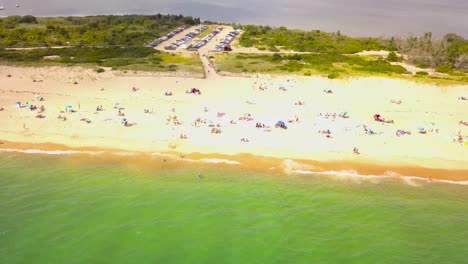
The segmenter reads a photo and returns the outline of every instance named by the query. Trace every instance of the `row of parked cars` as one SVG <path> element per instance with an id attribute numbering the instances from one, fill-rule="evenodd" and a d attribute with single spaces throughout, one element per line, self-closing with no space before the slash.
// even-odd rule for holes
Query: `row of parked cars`
<path id="1" fill-rule="evenodd" d="M 212 31 L 195 44 L 192 46 L 188 47 L 188 50 L 193 51 L 197 51 L 197 50 L 205 45 L 213 38 L 219 33 L 223 30 L 223 27 L 218 27 Z"/>
<path id="2" fill-rule="evenodd" d="M 154 40 L 153 42 L 152 42 L 145 46 L 147 47 L 153 48 L 155 47 L 161 43 L 171 38 L 177 34 L 181 32 L 189 27 L 189 25 L 184 25 L 179 27 L 173 31 L 169 33 L 164 36 Z"/>
<path id="3" fill-rule="evenodd" d="M 192 39 L 197 35 L 208 28 L 207 26 L 201 26 L 187 34 L 182 38 L 172 43 L 168 46 L 164 47 L 164 49 L 169 50 L 174 50 L 185 43 L 189 42 Z"/>
<path id="4" fill-rule="evenodd" d="M 242 32 L 239 28 L 228 33 L 228 35 L 224 38 L 221 41 L 217 46 L 216 44 L 214 51 L 220 52 L 223 51 L 228 51 L 232 50 L 230 46 L 230 43 L 233 41 L 236 36 Z"/>

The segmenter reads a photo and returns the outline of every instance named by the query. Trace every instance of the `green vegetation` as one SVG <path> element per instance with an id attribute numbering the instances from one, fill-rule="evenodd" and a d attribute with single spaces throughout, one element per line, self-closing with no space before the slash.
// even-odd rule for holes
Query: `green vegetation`
<path id="1" fill-rule="evenodd" d="M 200 22 L 199 18 L 186 17 L 179 15 L 164 15 L 158 14 L 150 16 L 137 15 L 115 16 L 111 15 L 107 16 L 67 17 L 38 18 L 31 16 L 13 16 L 0 18 L 0 47 L 17 47 L 46 46 L 75 46 L 79 45 L 94 46 L 141 46 L 167 33 L 184 24 L 194 25 Z"/>
<path id="2" fill-rule="evenodd" d="M 437 65 L 436 67 L 436 71 L 442 73 L 449 73 L 449 74 L 454 72 L 454 70 L 451 64 L 448 61 L 442 64 Z"/>
<path id="3" fill-rule="evenodd" d="M 390 62 L 402 62 L 403 60 L 403 58 L 398 56 L 394 51 L 391 51 L 387 56 L 386 60 Z"/>
<path id="4" fill-rule="evenodd" d="M 427 72 L 414 75 L 409 72 L 402 66 L 392 64 L 378 56 L 369 56 L 347 55 L 331 53 L 293 54 L 272 54 L 220 53 L 215 56 L 214 61 L 218 72 L 243 73 L 249 73 L 294 74 L 306 76 L 315 75 L 320 75 L 331 79 L 344 78 L 354 76 L 367 76 L 365 75 L 394 77 L 441 84 L 468 83 L 468 79 L 462 75 L 458 76 L 452 75 L 444 77 L 428 76 Z"/>
<path id="5" fill-rule="evenodd" d="M 118 70 L 167 71 L 180 71 L 196 73 L 202 73 L 201 60 L 194 54 L 184 54 L 184 55 L 164 53 L 150 48 L 140 47 L 123 48 L 119 47 L 96 48 L 90 47 L 74 47 L 70 48 L 52 49 L 11 50 L 0 49 L 0 63 L 5 64 L 37 65 L 39 66 L 56 65 L 77 66 L 94 67 L 98 73 L 102 67 L 107 67 Z"/>
<path id="6" fill-rule="evenodd" d="M 416 72 L 416 75 L 428 75 L 428 72 L 423 71 L 420 71 Z"/>
<path id="7" fill-rule="evenodd" d="M 304 75 L 320 74 L 334 79 L 351 75 L 374 74 L 397 75 L 408 74 L 403 67 L 391 64 L 388 62 L 400 62 L 404 59 L 395 53 L 405 54 L 407 62 L 421 68 L 434 68 L 438 72 L 448 74 L 444 77 L 427 76 L 417 73 L 416 78 L 446 78 L 450 80 L 465 80 L 468 69 L 468 40 L 453 33 L 448 34 L 439 39 L 434 39 L 431 33 L 427 33 L 420 37 L 394 38 L 355 38 L 343 35 L 340 31 L 333 33 L 322 32 L 318 30 L 308 31 L 287 29 L 283 27 L 257 26 L 249 25 L 245 26 L 235 25 L 242 28 L 244 32 L 240 37 L 237 45 L 275 52 L 282 50 L 291 50 L 311 53 L 307 54 L 282 55 L 277 53 L 268 55 L 260 54 L 217 55 L 218 70 L 233 72 L 261 72 L 294 73 Z M 71 17 L 59 17 L 45 18 L 28 15 L 0 18 L 0 63 L 6 64 L 59 65 L 88 65 L 96 69 L 108 67 L 114 69 L 161 71 L 174 71 L 179 70 L 202 73 L 201 62 L 196 55 L 173 55 L 154 51 L 141 46 L 184 24 L 195 25 L 200 23 L 200 19 L 178 15 L 164 15 L 158 14 L 149 16 L 140 15 Z M 365 50 L 386 50 L 391 51 L 385 59 L 373 57 L 355 56 L 347 56 Z M 72 46 L 66 49 L 6 50 L 1 48 L 14 47 L 38 47 L 56 46 Z M 210 32 L 215 26 L 209 23 L 209 28 L 197 37 L 202 37 Z"/>
<path id="8" fill-rule="evenodd" d="M 251 47 L 255 47 L 259 49 L 267 49 L 273 51 L 277 51 L 277 47 L 286 50 L 291 50 L 305 52 L 340 53 L 338 54 L 356 53 L 365 50 L 379 50 L 384 49 L 389 50 L 393 50 L 390 41 L 374 38 L 354 38 L 342 35 L 340 32 L 332 33 L 321 32 L 320 30 L 309 31 L 297 30 L 290 30 L 283 27 L 276 28 L 268 26 L 258 26 L 249 25 L 241 27 L 244 31 L 239 40 L 240 46 Z"/>
<path id="9" fill-rule="evenodd" d="M 396 65 L 392 65 L 386 61 L 380 58 L 369 58 L 358 56 L 351 56 L 333 53 L 281 55 L 277 53 L 273 54 L 232 54 L 224 53 L 217 55 L 215 59 L 217 67 L 221 71 L 238 73 L 243 72 L 259 72 L 282 73 L 293 73 L 305 75 L 318 74 L 324 74 L 330 78 L 337 78 L 341 76 L 366 73 L 401 74 L 406 71 L 403 67 Z"/>
<path id="10" fill-rule="evenodd" d="M 432 34 L 430 33 L 426 33 L 420 37 L 399 38 L 394 41 L 397 48 L 402 54 L 407 54 L 409 58 L 409 62 L 421 68 L 436 68 L 437 72 L 451 73 L 455 70 L 468 70 L 468 40 L 453 33 L 447 34 L 443 37 L 439 39 L 433 39 Z"/>
<path id="11" fill-rule="evenodd" d="M 277 51 L 279 48 L 285 50 L 291 50 L 304 52 L 351 54 L 366 50 L 387 50 L 392 51 L 386 59 L 391 62 L 400 62 L 403 58 L 397 56 L 394 51 L 398 51 L 403 54 L 407 54 L 409 58 L 408 62 L 420 68 L 438 68 L 440 72 L 450 73 L 454 70 L 468 70 L 468 40 L 451 32 L 440 39 L 433 39 L 431 33 L 427 33 L 420 37 L 397 38 L 393 37 L 389 39 L 375 38 L 354 38 L 342 35 L 339 31 L 336 33 L 327 33 L 316 30 L 312 31 L 292 30 L 283 27 L 257 26 L 249 25 L 243 27 L 244 32 L 240 38 L 239 45 L 246 47 L 255 47 L 261 50 Z"/>
<path id="12" fill-rule="evenodd" d="M 198 39 L 200 39 L 206 36 L 210 33 L 215 29 L 216 29 L 217 26 L 213 25 L 209 25 L 207 26 L 208 28 L 203 31 L 198 35 L 195 37 Z"/>

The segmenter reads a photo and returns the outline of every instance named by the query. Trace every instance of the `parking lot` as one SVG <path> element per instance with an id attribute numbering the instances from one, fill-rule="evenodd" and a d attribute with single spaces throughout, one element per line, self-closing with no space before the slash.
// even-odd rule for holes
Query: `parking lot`
<path id="1" fill-rule="evenodd" d="M 207 44 L 208 43 L 217 35 L 223 30 L 223 27 L 217 27 L 217 28 L 213 30 L 207 35 L 202 38 L 196 43 L 195 44 L 188 47 L 188 50 L 192 51 L 196 51 Z"/>
<path id="2" fill-rule="evenodd" d="M 150 47 L 152 48 L 156 47 L 162 43 L 172 39 L 173 37 L 187 29 L 191 27 L 187 25 L 183 25 L 161 37 L 156 39 L 150 43 L 147 44 L 146 47 Z"/>
<path id="3" fill-rule="evenodd" d="M 232 42 L 235 38 L 238 35 L 243 31 L 239 29 L 235 29 L 235 30 L 230 31 L 215 47 L 213 51 L 219 52 L 226 51 L 231 51 L 232 49 L 231 44 Z"/>
<path id="4" fill-rule="evenodd" d="M 198 26 L 192 27 L 192 30 L 188 33 L 182 37 L 177 39 L 173 42 L 168 45 L 164 46 L 165 51 L 166 50 L 175 50 L 180 47 L 183 46 L 189 46 L 189 44 L 192 40 L 194 38 L 202 32 L 208 28 L 209 27 L 202 25 L 204 26 Z"/>

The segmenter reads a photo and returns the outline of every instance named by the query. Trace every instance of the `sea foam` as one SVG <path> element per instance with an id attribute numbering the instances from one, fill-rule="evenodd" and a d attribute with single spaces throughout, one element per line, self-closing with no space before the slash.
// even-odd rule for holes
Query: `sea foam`
<path id="1" fill-rule="evenodd" d="M 24 149 L 26 150 L 20 149 L 16 149 L 6 148 L 4 149 L 0 149 L 0 152 L 14 152 L 18 153 L 35 154 L 59 155 L 63 155 L 82 154 L 90 154 L 92 155 L 102 153 L 101 151 L 86 151 L 66 150 L 49 150 L 29 149 Z"/>
<path id="2" fill-rule="evenodd" d="M 240 164 L 240 162 L 232 160 L 222 159 L 208 158 L 205 158 L 198 160 L 205 163 L 222 163 L 234 165 Z"/>

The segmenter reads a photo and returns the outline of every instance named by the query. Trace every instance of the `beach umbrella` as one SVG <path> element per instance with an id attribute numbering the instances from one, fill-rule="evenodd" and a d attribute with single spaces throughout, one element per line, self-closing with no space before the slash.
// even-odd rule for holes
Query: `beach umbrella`
<path id="1" fill-rule="evenodd" d="M 278 121 L 276 124 L 276 126 L 285 126 L 285 123 L 282 121 Z"/>
<path id="2" fill-rule="evenodd" d="M 20 103 L 22 102 L 18 101 L 17 100 L 16 105 L 20 106 L 22 104 Z"/>
<path id="3" fill-rule="evenodd" d="M 34 106 L 30 103 L 26 104 L 27 108 L 28 107 Z"/>
<path id="4" fill-rule="evenodd" d="M 380 119 L 381 115 L 379 114 L 374 114 L 373 118 L 374 116 L 374 119 Z"/>
<path id="5" fill-rule="evenodd" d="M 64 108 L 69 109 L 73 108 L 72 107 L 71 105 L 68 105 Z"/>
<path id="6" fill-rule="evenodd" d="M 420 127 L 417 129 L 421 132 L 425 131 L 425 129 L 421 127 Z"/>

